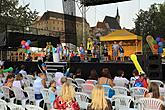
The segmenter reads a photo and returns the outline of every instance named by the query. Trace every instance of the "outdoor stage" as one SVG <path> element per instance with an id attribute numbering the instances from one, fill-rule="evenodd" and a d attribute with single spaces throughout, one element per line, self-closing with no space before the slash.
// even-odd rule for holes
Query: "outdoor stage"
<path id="1" fill-rule="evenodd" d="M 60 68 L 61 66 L 62 68 L 61 64 L 62 65 L 66 66 L 65 69 L 69 67 L 70 68 L 70 72 L 73 73 L 77 70 L 76 69 L 80 68 L 82 71 L 82 77 L 85 79 L 87 79 L 89 75 L 91 69 L 96 69 L 96 71 L 97 71 L 99 75 L 101 70 L 104 67 L 108 67 L 110 70 L 112 77 L 114 77 L 117 71 L 120 70 L 124 70 L 126 78 L 130 78 L 132 74 L 132 72 L 135 68 L 134 64 L 131 62 L 112 62 L 102 63 L 90 62 L 86 63 L 74 62 L 71 62 L 67 63 L 52 63 L 53 65 L 57 65 L 53 67 L 56 68 L 58 68 L 58 64 Z M 5 68 L 12 67 L 16 68 L 14 67 L 18 66 L 17 67 L 23 64 L 24 65 L 25 65 L 28 72 L 32 71 L 30 70 L 38 69 L 37 62 L 10 62 L 6 61 L 4 64 Z M 165 64 L 162 64 L 162 72 L 163 74 L 165 71 Z M 165 75 L 164 73 L 162 78 L 162 79 L 159 80 L 165 81 Z"/>

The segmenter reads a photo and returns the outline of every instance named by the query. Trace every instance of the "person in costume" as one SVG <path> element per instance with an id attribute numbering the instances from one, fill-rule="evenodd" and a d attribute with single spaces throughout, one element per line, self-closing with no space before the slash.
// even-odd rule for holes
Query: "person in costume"
<path id="1" fill-rule="evenodd" d="M 91 51 L 93 46 L 93 42 L 92 38 L 88 38 L 87 45 L 87 54 L 91 54 Z"/>
<path id="2" fill-rule="evenodd" d="M 80 45 L 79 51 L 80 53 L 80 57 L 81 61 L 84 61 L 85 54 L 85 50 L 82 42 Z"/>

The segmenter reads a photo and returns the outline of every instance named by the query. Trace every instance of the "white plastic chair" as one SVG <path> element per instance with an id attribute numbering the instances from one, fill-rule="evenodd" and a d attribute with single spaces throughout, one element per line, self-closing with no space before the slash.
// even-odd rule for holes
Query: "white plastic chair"
<path id="1" fill-rule="evenodd" d="M 72 78 L 68 77 L 67 78 L 67 82 L 71 83 L 75 82 Z"/>
<path id="2" fill-rule="evenodd" d="M 83 85 L 85 82 L 85 80 L 80 78 L 76 78 L 75 81 L 80 88 L 82 83 Z"/>
<path id="3" fill-rule="evenodd" d="M 27 80 L 29 80 L 32 85 L 34 84 L 34 77 L 32 75 L 28 75 L 26 76 Z"/>
<path id="4" fill-rule="evenodd" d="M 90 98 L 89 98 L 88 94 L 80 92 L 76 92 L 76 97 L 75 95 L 76 100 L 78 103 L 80 107 L 80 109 L 87 109 L 87 106 L 90 104 L 88 103 Z"/>
<path id="5" fill-rule="evenodd" d="M 71 84 L 75 90 L 76 92 L 80 92 L 81 91 L 81 87 L 78 87 L 76 84 L 72 83 Z"/>
<path id="6" fill-rule="evenodd" d="M 20 103 L 24 106 L 25 106 L 28 99 L 29 98 L 27 98 L 24 96 L 24 92 L 27 92 L 22 89 L 17 87 L 12 87 L 12 91 L 13 89 L 15 96 L 17 102 L 18 100 L 22 102 Z"/>
<path id="7" fill-rule="evenodd" d="M 127 93 L 131 92 L 125 87 L 118 86 L 114 86 L 113 88 L 115 92 L 115 95 L 120 95 L 118 94 L 127 95 Z"/>
<path id="8" fill-rule="evenodd" d="M 30 87 L 32 83 L 31 82 L 31 81 L 27 79 L 23 79 L 24 83 L 26 87 Z"/>
<path id="9" fill-rule="evenodd" d="M 150 84 L 152 82 L 156 83 L 159 87 L 162 86 L 164 87 L 164 83 L 162 81 L 158 80 L 149 80 Z"/>
<path id="10" fill-rule="evenodd" d="M 45 110 L 40 107 L 33 105 L 27 105 L 24 107 L 28 110 Z"/>
<path id="11" fill-rule="evenodd" d="M 125 80 L 114 80 L 113 83 L 117 86 L 119 86 L 126 87 L 126 83 Z"/>
<path id="12" fill-rule="evenodd" d="M 11 103 L 7 103 L 7 105 L 10 109 L 11 110 L 25 110 L 25 108 L 24 108 L 20 105 L 15 104 Z"/>
<path id="13" fill-rule="evenodd" d="M 7 104 L 4 100 L 0 99 L 0 110 L 7 110 L 7 105 L 6 107 Z"/>
<path id="14" fill-rule="evenodd" d="M 162 100 L 153 98 L 141 98 L 140 100 L 139 98 L 138 105 L 139 103 L 138 110 L 162 110 L 162 105 L 163 107 L 164 103 Z"/>
<path id="15" fill-rule="evenodd" d="M 43 100 L 41 99 L 40 101 L 36 101 L 35 99 L 35 95 L 34 88 L 32 87 L 25 87 L 24 90 L 28 95 L 29 102 L 33 102 L 35 106 L 36 105 L 39 106 L 39 103 Z"/>
<path id="16" fill-rule="evenodd" d="M 119 95 L 114 95 L 112 98 L 112 102 L 115 102 L 115 110 L 129 110 L 131 102 L 134 102 L 134 100 L 131 96 Z"/>
<path id="17" fill-rule="evenodd" d="M 144 97 L 145 93 L 148 93 L 148 89 L 147 89 L 143 87 L 132 87 L 130 90 L 130 94 L 134 99 L 134 100 L 138 101 L 137 100 Z"/>
<path id="18" fill-rule="evenodd" d="M 92 84 L 88 84 L 84 83 L 86 84 L 81 84 L 82 92 L 83 92 L 89 95 L 90 96 L 91 96 L 93 88 L 94 88 L 94 85 Z"/>
<path id="19" fill-rule="evenodd" d="M 89 84 L 93 84 L 93 85 L 97 84 L 97 81 L 95 80 L 86 80 L 85 84 L 86 83 Z"/>
<path id="20" fill-rule="evenodd" d="M 104 89 L 104 93 L 106 97 L 108 97 L 109 91 L 110 89 L 114 90 L 108 85 L 102 85 Z"/>
<path id="21" fill-rule="evenodd" d="M 43 107 L 44 109 L 46 103 L 47 105 L 48 110 L 52 107 L 49 107 L 53 105 L 53 102 L 51 102 L 52 97 L 55 101 L 55 94 L 48 89 L 45 89 L 45 88 L 41 90 L 41 92 L 43 97 L 44 103 Z"/>
<path id="22" fill-rule="evenodd" d="M 13 91 L 14 92 L 12 89 L 6 86 L 2 86 L 1 88 L 3 93 L 4 98 L 8 100 L 13 103 L 14 103 L 14 101 L 15 97 L 11 98 L 10 97 L 9 91 Z"/>

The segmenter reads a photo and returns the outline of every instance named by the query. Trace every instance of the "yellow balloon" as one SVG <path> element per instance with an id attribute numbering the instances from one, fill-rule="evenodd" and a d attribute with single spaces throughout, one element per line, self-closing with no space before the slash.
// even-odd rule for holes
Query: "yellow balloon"
<path id="1" fill-rule="evenodd" d="M 134 54 L 133 53 L 130 57 L 134 64 L 139 73 L 140 74 L 144 74 L 145 73 L 142 69 L 137 59 L 137 56 Z"/>

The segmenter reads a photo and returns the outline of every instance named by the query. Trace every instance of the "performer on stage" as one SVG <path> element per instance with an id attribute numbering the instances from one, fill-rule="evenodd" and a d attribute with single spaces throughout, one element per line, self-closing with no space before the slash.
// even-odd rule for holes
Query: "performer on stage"
<path id="1" fill-rule="evenodd" d="M 103 49 L 103 53 L 102 54 L 104 55 L 105 59 L 105 61 L 108 61 L 108 49 L 106 45 L 104 45 Z"/>
<path id="2" fill-rule="evenodd" d="M 112 54 L 113 60 L 117 61 L 118 56 L 118 52 L 119 46 L 115 40 L 114 43 L 112 46 Z"/>
<path id="3" fill-rule="evenodd" d="M 85 55 L 85 50 L 82 42 L 80 45 L 79 51 L 80 53 L 80 57 L 81 61 L 84 61 Z"/>
<path id="4" fill-rule="evenodd" d="M 124 61 L 124 50 L 122 46 L 122 41 L 120 41 L 119 44 L 119 46 L 120 58 L 121 61 Z"/>

